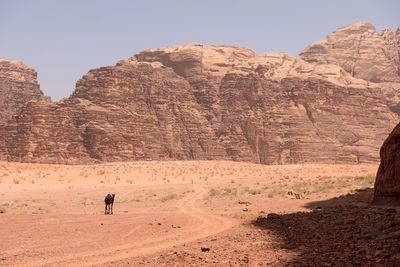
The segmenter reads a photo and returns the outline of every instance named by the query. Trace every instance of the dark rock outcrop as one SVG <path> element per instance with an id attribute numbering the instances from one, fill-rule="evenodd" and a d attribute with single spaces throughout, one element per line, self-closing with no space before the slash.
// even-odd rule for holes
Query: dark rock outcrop
<path id="1" fill-rule="evenodd" d="M 374 200 L 376 203 L 385 202 L 396 202 L 400 204 L 400 124 L 398 124 L 393 130 L 383 144 L 380 151 L 381 163 L 377 173 L 375 185 Z"/>

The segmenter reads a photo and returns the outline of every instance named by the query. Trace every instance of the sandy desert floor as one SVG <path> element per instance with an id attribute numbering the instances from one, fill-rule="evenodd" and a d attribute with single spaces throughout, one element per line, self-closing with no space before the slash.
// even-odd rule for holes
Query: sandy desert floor
<path id="1" fill-rule="evenodd" d="M 324 165 L 320 164 L 269 166 L 238 162 L 216 161 L 183 161 L 160 162 L 151 161 L 77 166 L 30 164 L 0 162 L 0 266 L 178 266 L 343 266 L 348 265 L 395 266 L 400 263 L 400 217 L 397 208 L 369 206 L 377 165 Z M 107 193 L 115 193 L 114 215 L 104 215 L 104 198 Z"/>

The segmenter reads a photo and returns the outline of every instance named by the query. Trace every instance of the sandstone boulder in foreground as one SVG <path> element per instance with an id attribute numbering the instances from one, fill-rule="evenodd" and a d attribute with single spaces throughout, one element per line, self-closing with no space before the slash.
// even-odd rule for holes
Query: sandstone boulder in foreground
<path id="1" fill-rule="evenodd" d="M 383 202 L 395 202 L 400 203 L 400 124 L 398 124 L 393 130 L 383 144 L 380 151 L 381 163 L 379 167 L 377 175 L 375 184 L 374 201 L 378 203 Z"/>

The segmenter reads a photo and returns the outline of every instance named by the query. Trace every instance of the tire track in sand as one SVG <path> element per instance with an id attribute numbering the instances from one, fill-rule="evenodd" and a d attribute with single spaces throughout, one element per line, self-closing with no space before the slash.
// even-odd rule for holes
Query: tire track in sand
<path id="1" fill-rule="evenodd" d="M 101 265 L 109 262 L 122 260 L 133 257 L 156 253 L 158 251 L 164 250 L 177 245 L 214 235 L 232 228 L 237 223 L 234 219 L 210 214 L 200 209 L 195 206 L 196 201 L 201 200 L 207 192 L 204 188 L 200 188 L 189 196 L 182 199 L 178 202 L 176 206 L 180 212 L 187 216 L 188 224 L 177 233 L 161 236 L 151 236 L 150 238 L 136 242 L 131 242 L 120 245 L 108 247 L 104 249 L 83 252 L 65 256 L 25 263 L 20 265 L 21 266 L 73 265 L 86 266 Z"/>

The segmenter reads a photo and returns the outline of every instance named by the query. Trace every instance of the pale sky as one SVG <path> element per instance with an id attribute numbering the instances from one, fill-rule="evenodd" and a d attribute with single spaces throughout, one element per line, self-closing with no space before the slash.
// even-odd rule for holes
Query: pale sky
<path id="1" fill-rule="evenodd" d="M 195 43 L 219 45 L 223 44 L 249 47 L 258 54 L 269 52 L 284 52 L 295 56 L 309 44 L 320 40 L 339 27 L 362 21 L 371 22 L 379 32 L 387 27 L 395 31 L 400 24 L 400 1 L 392 0 L 337 0 L 333 1 L 315 0 L 246 1 L 224 0 L 179 1 L 159 0 L 138 1 L 104 0 L 71 0 L 67 1 L 37 0 L 33 1 L 13 0 L 0 0 L 0 57 L 9 60 L 20 60 L 36 69 L 42 91 L 56 100 L 69 96 L 74 90 L 76 81 L 93 68 L 114 65 L 119 59 L 126 59 L 144 49 L 191 43 Z"/>

